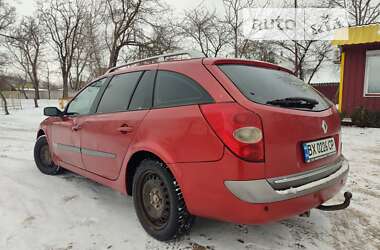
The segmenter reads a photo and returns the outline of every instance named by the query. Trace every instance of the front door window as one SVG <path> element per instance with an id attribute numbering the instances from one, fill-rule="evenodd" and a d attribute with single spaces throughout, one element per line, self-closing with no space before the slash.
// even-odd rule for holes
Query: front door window
<path id="1" fill-rule="evenodd" d="M 96 97 L 101 89 L 103 85 L 106 81 L 106 78 L 94 82 L 85 89 L 78 94 L 70 103 L 67 109 L 67 113 L 74 115 L 86 115 L 90 113 L 92 105 Z"/>

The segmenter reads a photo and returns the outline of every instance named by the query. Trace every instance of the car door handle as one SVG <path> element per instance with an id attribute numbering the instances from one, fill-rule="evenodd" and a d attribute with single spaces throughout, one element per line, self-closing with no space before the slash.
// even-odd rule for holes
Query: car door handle
<path id="1" fill-rule="evenodd" d="M 81 127 L 80 125 L 74 125 L 72 128 L 73 131 L 77 131 L 82 128 Z"/>
<path id="2" fill-rule="evenodd" d="M 124 125 L 120 127 L 117 129 L 117 130 L 122 133 L 125 134 L 133 131 L 133 128 L 128 126 L 129 125 Z"/>

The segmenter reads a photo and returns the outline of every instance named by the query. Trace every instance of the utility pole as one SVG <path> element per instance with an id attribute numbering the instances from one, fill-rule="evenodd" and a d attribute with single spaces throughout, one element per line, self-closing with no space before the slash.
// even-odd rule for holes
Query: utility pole
<path id="1" fill-rule="evenodd" d="M 50 72 L 48 64 L 47 67 L 47 83 L 48 97 L 49 101 L 51 99 L 51 95 L 50 84 Z"/>
<path id="2" fill-rule="evenodd" d="M 295 41 L 294 39 L 295 45 L 295 70 L 294 74 L 298 77 L 299 73 L 298 75 L 298 53 L 297 36 L 297 9 L 298 7 L 297 0 L 294 0 L 295 14 Z"/>

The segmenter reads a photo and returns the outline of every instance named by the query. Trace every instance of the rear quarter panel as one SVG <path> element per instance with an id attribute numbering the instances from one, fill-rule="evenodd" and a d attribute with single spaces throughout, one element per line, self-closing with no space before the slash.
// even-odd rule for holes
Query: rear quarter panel
<path id="1" fill-rule="evenodd" d="M 198 105 L 186 106 L 151 110 L 147 115 L 140 126 L 130 150 L 134 151 L 133 148 L 140 148 L 153 153 L 156 152 L 161 156 L 166 163 L 189 162 L 216 161 L 220 159 L 223 155 L 224 149 L 224 145 L 214 133 L 201 113 Z"/>

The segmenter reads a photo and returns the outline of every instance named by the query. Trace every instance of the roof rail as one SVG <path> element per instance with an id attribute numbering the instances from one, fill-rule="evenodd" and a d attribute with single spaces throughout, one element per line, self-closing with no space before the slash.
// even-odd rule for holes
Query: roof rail
<path id="1" fill-rule="evenodd" d="M 153 61 L 162 62 L 166 61 L 166 57 L 167 58 L 178 56 L 187 55 L 191 58 L 189 59 L 197 58 L 201 58 L 205 57 L 203 54 L 197 51 L 188 51 L 184 50 L 186 51 L 180 51 L 172 53 L 169 53 L 151 57 L 144 59 L 132 62 L 118 66 L 111 68 L 106 72 L 106 74 L 110 73 L 118 69 L 122 68 L 141 63 L 146 62 Z"/>

